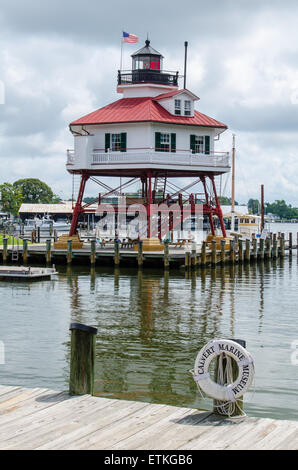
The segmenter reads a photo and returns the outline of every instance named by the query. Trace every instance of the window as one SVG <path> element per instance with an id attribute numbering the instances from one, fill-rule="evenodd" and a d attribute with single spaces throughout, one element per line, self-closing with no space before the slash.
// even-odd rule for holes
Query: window
<path id="1" fill-rule="evenodd" d="M 160 136 L 160 151 L 169 152 L 170 150 L 170 134 L 161 133 Z"/>
<path id="2" fill-rule="evenodd" d="M 176 152 L 176 134 L 174 133 L 164 133 L 156 132 L 155 135 L 155 151 L 160 152 Z"/>
<path id="3" fill-rule="evenodd" d="M 200 153 L 204 152 L 204 136 L 195 136 L 195 153 Z"/>
<path id="4" fill-rule="evenodd" d="M 112 137 L 111 148 L 112 151 L 120 151 L 121 147 L 121 134 L 112 134 L 111 137 Z"/>
<path id="5" fill-rule="evenodd" d="M 184 105 L 184 112 L 185 116 L 190 116 L 191 114 L 191 101 L 189 100 L 185 100 Z"/>
<path id="6" fill-rule="evenodd" d="M 175 99 L 175 115 L 181 115 L 181 100 L 177 99 Z"/>
<path id="7" fill-rule="evenodd" d="M 122 133 L 112 134 L 106 133 L 105 136 L 105 151 L 117 151 L 126 152 L 127 148 L 126 141 L 127 143 L 127 135 L 126 133 Z"/>

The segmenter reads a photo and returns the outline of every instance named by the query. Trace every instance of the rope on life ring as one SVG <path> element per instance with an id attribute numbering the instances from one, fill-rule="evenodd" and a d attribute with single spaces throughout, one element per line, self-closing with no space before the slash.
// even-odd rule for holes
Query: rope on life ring
<path id="1" fill-rule="evenodd" d="M 199 352 L 196 358 L 193 373 L 193 377 L 199 388 L 209 397 L 222 402 L 234 403 L 247 392 L 253 381 L 254 375 L 254 365 L 252 356 L 246 349 L 237 343 L 231 340 L 219 339 L 214 339 L 204 346 Z M 209 369 L 211 360 L 223 353 L 236 361 L 239 370 L 238 375 L 235 381 L 227 385 L 222 385 L 213 381 L 210 376 Z"/>

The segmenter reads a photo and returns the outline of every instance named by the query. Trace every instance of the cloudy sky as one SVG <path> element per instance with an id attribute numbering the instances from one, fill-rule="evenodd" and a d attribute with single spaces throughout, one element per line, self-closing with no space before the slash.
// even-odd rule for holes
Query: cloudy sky
<path id="1" fill-rule="evenodd" d="M 261 184 L 265 185 L 265 200 L 283 199 L 298 207 L 298 2 L 293 0 L 208 0 L 187 0 L 183 2 L 175 0 L 126 1 L 74 0 L 0 0 L 0 104 L 0 128 L 0 182 L 11 182 L 24 177 L 37 177 L 49 184 L 57 194 L 64 198 L 71 196 L 72 181 L 65 169 L 66 149 L 73 147 L 73 139 L 68 129 L 69 122 L 122 97 L 116 94 L 116 79 L 120 61 L 121 30 L 139 35 L 141 44 L 124 44 L 124 68 L 130 68 L 130 54 L 141 47 L 148 33 L 152 45 L 165 56 L 165 69 L 183 71 L 184 53 L 184 40 L 189 42 L 187 87 L 202 99 L 196 104 L 198 110 L 226 123 L 230 129 L 222 135 L 217 149 L 230 151 L 232 143 L 232 133 L 236 134 L 237 159 L 236 174 L 236 199 L 244 203 L 251 197 L 259 198 Z M 225 195 L 230 195 L 230 181 L 226 181 Z M 89 187 L 89 195 L 97 194 L 97 189 Z"/>

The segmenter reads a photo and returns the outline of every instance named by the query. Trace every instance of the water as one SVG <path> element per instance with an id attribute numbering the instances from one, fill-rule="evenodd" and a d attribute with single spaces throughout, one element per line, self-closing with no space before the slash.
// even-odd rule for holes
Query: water
<path id="1" fill-rule="evenodd" d="M 253 416 L 298 420 L 297 365 L 291 364 L 292 342 L 298 341 L 297 306 L 298 294 L 297 290 L 298 270 L 296 250 L 292 257 L 257 265 L 200 270 L 195 275 L 177 271 L 166 273 L 144 269 L 142 273 L 133 268 L 117 270 L 97 267 L 90 272 L 89 266 L 58 267 L 59 274 L 56 280 L 27 284 L 0 283 L 0 339 L 5 345 L 5 364 L 0 366 L 0 383 L 7 385 L 37 386 L 60 390 L 68 387 L 70 341 L 69 324 L 73 321 L 98 326 L 95 393 L 100 396 L 144 401 L 205 409 L 212 409 L 212 401 L 200 397 L 189 371 L 193 366 L 198 350 L 213 337 L 241 338 L 247 340 L 247 348 L 255 358 L 256 374 L 254 389 L 245 396 L 245 411 Z M 286 225 L 271 224 L 276 226 L 276 231 L 286 231 Z M 296 234 L 298 227 L 291 224 L 289 230 Z"/>

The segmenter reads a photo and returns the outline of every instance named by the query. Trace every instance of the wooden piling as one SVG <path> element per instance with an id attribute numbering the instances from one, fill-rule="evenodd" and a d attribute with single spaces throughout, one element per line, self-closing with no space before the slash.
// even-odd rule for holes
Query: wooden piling
<path id="1" fill-rule="evenodd" d="M 138 245 L 138 266 L 140 269 L 143 265 L 143 241 L 141 240 L 139 240 Z"/>
<path id="2" fill-rule="evenodd" d="M 205 267 L 206 265 L 206 241 L 204 241 L 202 242 L 201 251 L 201 266 Z"/>
<path id="3" fill-rule="evenodd" d="M 73 323 L 70 325 L 71 335 L 71 346 L 70 369 L 69 392 L 70 395 L 83 395 L 88 394 L 93 395 L 94 385 L 94 374 L 95 352 L 97 328 L 77 323 Z"/>
<path id="4" fill-rule="evenodd" d="M 37 242 L 40 243 L 40 226 L 38 226 L 37 229 Z"/>
<path id="5" fill-rule="evenodd" d="M 255 260 L 256 262 L 258 254 L 257 245 L 257 240 L 255 237 L 252 241 L 253 247 L 253 260 Z"/>
<path id="6" fill-rule="evenodd" d="M 265 244 L 265 258 L 267 259 L 271 259 L 272 255 L 272 242 L 271 238 L 267 238 Z"/>
<path id="7" fill-rule="evenodd" d="M 190 251 L 186 251 L 185 254 L 185 270 L 187 270 L 187 271 L 191 269 L 191 253 Z"/>
<path id="8" fill-rule="evenodd" d="M 192 244 L 191 259 L 191 265 L 192 269 L 196 269 L 197 267 L 197 261 L 198 263 L 197 255 L 197 251 L 196 244 L 194 243 Z"/>
<path id="9" fill-rule="evenodd" d="M 96 240 L 91 240 L 91 244 L 90 261 L 90 262 L 93 267 L 96 263 Z"/>
<path id="10" fill-rule="evenodd" d="M 27 239 L 23 239 L 23 262 L 26 263 L 27 263 L 28 259 L 28 241 Z"/>
<path id="11" fill-rule="evenodd" d="M 243 262 L 243 254 L 244 256 L 243 247 L 243 240 L 240 238 L 239 237 L 238 244 L 238 261 L 241 265 Z"/>
<path id="12" fill-rule="evenodd" d="M 222 411 L 226 411 L 226 415 L 228 415 L 229 402 L 225 402 L 221 401 L 213 400 L 214 407 L 213 412 L 218 415 L 223 415 L 219 411 L 218 406 L 220 406 Z M 235 403 L 234 411 L 230 417 L 235 416 L 239 416 L 243 414 L 243 397 L 240 397 Z M 236 361 L 232 360 L 232 368 L 233 382 L 237 379 L 239 372 L 238 366 Z M 220 356 L 217 356 L 216 360 L 215 371 L 215 375 L 214 379 L 218 384 L 217 375 L 218 375 L 219 359 Z M 239 344 L 246 349 L 246 341 L 239 339 L 230 339 Z M 227 361 L 224 357 L 223 362 L 223 375 L 226 376 L 226 365 Z M 220 384 L 223 385 L 225 384 Z"/>
<path id="13" fill-rule="evenodd" d="M 211 243 L 211 262 L 212 266 L 216 266 L 217 260 L 217 249 L 216 244 L 217 244 L 216 240 L 212 240 Z"/>
<path id="14" fill-rule="evenodd" d="M 221 253 L 220 257 L 221 261 L 221 265 L 224 265 L 226 260 L 225 258 L 225 254 L 226 240 L 222 239 L 220 242 L 221 248 Z"/>
<path id="15" fill-rule="evenodd" d="M 248 263 L 250 262 L 250 241 L 251 240 L 247 239 L 245 241 L 245 262 Z"/>
<path id="16" fill-rule="evenodd" d="M 67 264 L 71 264 L 72 262 L 72 239 L 68 239 L 67 244 Z"/>
<path id="17" fill-rule="evenodd" d="M 4 237 L 6 238 L 3 238 L 3 261 L 4 263 L 7 262 L 8 254 L 8 238 Z"/>
<path id="18" fill-rule="evenodd" d="M 49 240 L 46 240 L 46 263 L 49 264 L 51 263 L 51 239 L 47 239 Z"/>
<path id="19" fill-rule="evenodd" d="M 235 264 L 235 244 L 234 240 L 230 240 L 230 244 L 229 261 L 231 265 Z"/>
<path id="20" fill-rule="evenodd" d="M 280 240 L 280 256 L 282 259 L 285 255 L 285 240 L 283 236 L 282 236 Z"/>
<path id="21" fill-rule="evenodd" d="M 292 232 L 290 232 L 289 235 L 289 253 L 292 254 L 292 249 L 293 245 L 292 240 Z"/>
<path id="22" fill-rule="evenodd" d="M 114 245 L 114 262 L 115 266 L 119 266 L 120 264 L 120 244 L 118 240 L 115 240 Z"/>
<path id="23" fill-rule="evenodd" d="M 259 243 L 259 256 L 261 260 L 264 260 L 264 239 L 262 238 L 260 238 Z"/>
<path id="24" fill-rule="evenodd" d="M 272 252 L 272 256 L 275 260 L 278 256 L 278 242 L 276 238 L 274 241 L 273 239 L 273 247 Z"/>
<path id="25" fill-rule="evenodd" d="M 169 242 L 167 239 L 164 243 L 164 269 L 169 269 Z"/>

